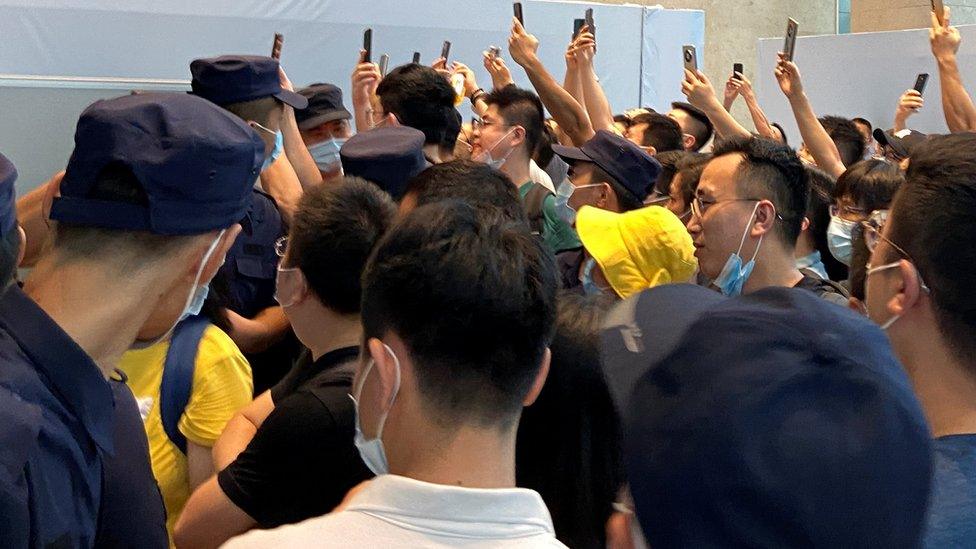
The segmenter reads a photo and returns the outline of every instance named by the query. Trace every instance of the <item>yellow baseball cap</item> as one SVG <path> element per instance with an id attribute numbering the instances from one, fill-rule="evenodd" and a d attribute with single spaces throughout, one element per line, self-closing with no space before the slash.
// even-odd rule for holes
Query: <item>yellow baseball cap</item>
<path id="1" fill-rule="evenodd" d="M 692 239 L 680 219 L 664 207 L 650 206 L 623 213 L 617 213 L 584 205 L 578 212 L 576 226 L 580 238 L 585 249 L 593 258 L 616 293 L 624 299 L 643 290 L 664 284 L 686 282 L 692 277 L 697 268 Z"/>

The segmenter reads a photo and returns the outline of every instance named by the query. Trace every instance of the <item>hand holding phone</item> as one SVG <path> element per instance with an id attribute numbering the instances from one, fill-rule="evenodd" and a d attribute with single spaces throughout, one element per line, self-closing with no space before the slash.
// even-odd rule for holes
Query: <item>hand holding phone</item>
<path id="1" fill-rule="evenodd" d="M 697 73 L 698 67 L 696 47 L 692 45 L 684 45 L 682 49 L 684 68 L 694 73 Z"/>
<path id="2" fill-rule="evenodd" d="M 515 2 L 513 5 L 514 12 L 514 16 L 518 19 L 519 23 L 524 27 L 523 7 L 521 2 Z"/>
<path id="3" fill-rule="evenodd" d="M 924 95 L 924 91 L 928 81 L 929 77 L 929 73 L 920 73 L 918 75 L 913 89 L 919 93 L 919 95 Z"/>
<path id="4" fill-rule="evenodd" d="M 363 47 L 364 53 L 362 61 L 363 63 L 367 63 L 371 62 L 372 48 L 372 29 L 368 28 L 364 31 L 363 40 Z"/>
<path id="5" fill-rule="evenodd" d="M 444 41 L 442 48 L 441 55 L 445 62 L 445 66 L 447 66 L 451 47 L 451 41 Z"/>
<path id="6" fill-rule="evenodd" d="M 735 80 L 741 80 L 743 75 L 743 63 L 734 63 L 733 68 L 733 73 L 732 78 Z"/>
<path id="7" fill-rule="evenodd" d="M 596 30 L 593 13 L 593 9 L 590 8 L 585 11 L 585 15 L 584 20 L 589 32 L 593 35 L 595 41 L 596 37 Z M 594 45 L 594 52 L 596 49 Z"/>
<path id="8" fill-rule="evenodd" d="M 283 34 L 279 33 L 275 33 L 274 36 L 273 46 L 271 56 L 273 59 L 280 60 L 281 52 L 283 44 Z"/>
<path id="9" fill-rule="evenodd" d="M 787 28 L 783 53 L 786 60 L 789 61 L 794 61 L 795 46 L 798 30 L 798 22 L 789 17 Z"/>

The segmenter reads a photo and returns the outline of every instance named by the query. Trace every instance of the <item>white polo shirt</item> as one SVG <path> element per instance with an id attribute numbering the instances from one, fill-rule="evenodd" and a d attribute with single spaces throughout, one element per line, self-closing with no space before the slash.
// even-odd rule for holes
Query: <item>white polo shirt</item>
<path id="1" fill-rule="evenodd" d="M 550 515 L 542 499 L 536 492 L 526 489 L 476 489 L 427 483 L 395 475 L 383 475 L 372 480 L 351 499 L 343 510 L 295 524 L 264 531 L 254 531 L 233 539 L 221 547 L 228 549 L 287 547 L 345 548 L 350 547 L 462 547 L 470 549 L 505 548 L 561 548 L 566 547 L 556 539 Z"/>

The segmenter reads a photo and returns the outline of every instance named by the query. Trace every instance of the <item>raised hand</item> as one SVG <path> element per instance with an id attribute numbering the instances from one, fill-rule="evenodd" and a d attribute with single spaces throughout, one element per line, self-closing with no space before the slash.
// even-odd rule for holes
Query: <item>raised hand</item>
<path id="1" fill-rule="evenodd" d="M 907 119 L 912 115 L 918 112 L 924 105 L 924 100 L 921 94 L 916 89 L 909 89 L 901 97 L 895 114 L 894 127 L 895 131 L 899 131 L 905 129 Z"/>
<path id="2" fill-rule="evenodd" d="M 961 36 L 957 28 L 950 26 L 950 8 L 946 7 L 944 12 L 943 23 L 939 23 L 935 13 L 931 13 L 930 43 L 933 54 L 937 59 L 943 59 L 956 56 L 961 40 Z"/>
<path id="3" fill-rule="evenodd" d="M 523 67 L 537 58 L 537 52 L 539 45 L 538 39 L 534 36 L 528 33 L 517 19 L 513 17 L 513 25 L 511 34 L 509 40 L 509 52 L 515 62 Z"/>
<path id="4" fill-rule="evenodd" d="M 360 55 L 360 61 L 356 66 L 352 75 L 352 99 L 354 104 L 369 105 L 372 97 L 382 77 L 378 65 L 370 62 L 364 62 L 365 50 L 361 50 Z"/>
<path id="5" fill-rule="evenodd" d="M 791 61 L 787 61 L 782 53 L 777 53 L 779 60 L 776 68 L 774 72 L 779 85 L 782 91 L 787 98 L 792 98 L 798 96 L 804 92 L 799 70 L 796 64 Z"/>
<path id="6" fill-rule="evenodd" d="M 694 106 L 702 110 L 707 112 L 717 100 L 713 86 L 705 75 L 700 71 L 693 72 L 685 68 L 685 79 L 682 84 L 682 93 L 688 98 L 688 102 Z"/>
<path id="7" fill-rule="evenodd" d="M 453 74 L 460 74 L 464 76 L 464 90 L 465 96 L 470 98 L 479 88 L 474 72 L 469 67 L 462 63 L 458 62 L 454 62 L 452 65 L 452 70 Z"/>
<path id="8" fill-rule="evenodd" d="M 497 90 L 514 83 L 511 73 L 504 61 L 501 57 L 493 56 L 487 51 L 483 53 L 484 66 L 492 78 L 493 88 Z"/>

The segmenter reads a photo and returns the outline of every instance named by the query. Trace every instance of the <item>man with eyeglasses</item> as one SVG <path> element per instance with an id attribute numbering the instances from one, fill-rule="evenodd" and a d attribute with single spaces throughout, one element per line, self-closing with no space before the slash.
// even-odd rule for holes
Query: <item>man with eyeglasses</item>
<path id="1" fill-rule="evenodd" d="M 896 353 L 907 370 L 935 438 L 933 484 L 925 546 L 930 547 L 969 547 L 976 538 L 976 290 L 976 169 L 971 152 L 976 149 L 976 134 L 965 133 L 931 138 L 913 151 L 904 183 L 893 201 L 890 213 L 877 212 L 864 224 L 865 242 L 872 251 L 866 278 L 866 305 L 869 316 L 886 331 Z"/>
<path id="2" fill-rule="evenodd" d="M 803 273 L 797 268 L 794 255 L 797 239 L 802 229 L 809 190 L 809 181 L 802 164 L 794 151 L 778 143 L 754 137 L 731 139 L 717 144 L 714 156 L 704 168 L 692 205 L 692 214 L 687 227 L 693 239 L 701 272 L 725 295 L 733 296 L 775 286 L 803 288 L 845 307 L 849 300 L 837 288 L 819 277 Z"/>
<path id="3" fill-rule="evenodd" d="M 214 461 L 222 472 L 202 485 L 189 500 L 176 527 L 175 542 L 180 547 L 216 547 L 233 536 L 255 527 L 270 528 L 330 512 L 353 486 L 371 476 L 353 444 L 354 408 L 348 396 L 362 338 L 360 315 L 361 274 L 371 250 L 393 223 L 396 207 L 388 195 L 372 184 L 360 179 L 347 177 L 338 184 L 311 188 L 302 199 L 289 236 L 278 241 L 277 252 L 282 258 L 278 271 L 276 297 L 302 343 L 309 349 L 313 362 L 296 365 L 282 381 L 232 418 L 214 447 Z"/>

